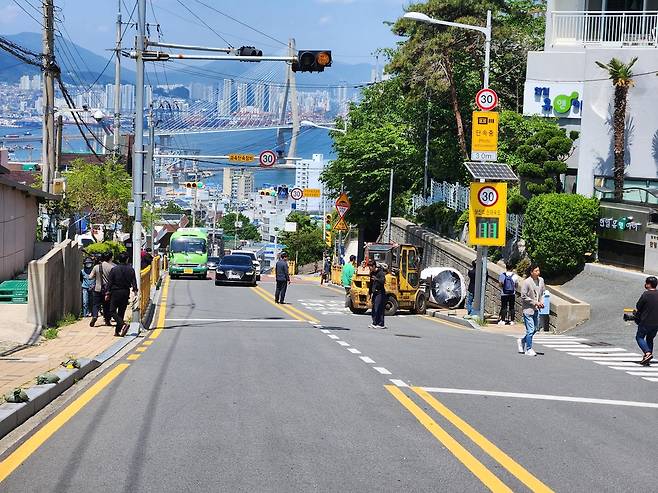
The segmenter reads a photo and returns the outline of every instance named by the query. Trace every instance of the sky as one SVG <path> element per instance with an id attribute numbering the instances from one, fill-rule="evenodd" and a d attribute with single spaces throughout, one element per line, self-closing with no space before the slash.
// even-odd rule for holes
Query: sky
<path id="1" fill-rule="evenodd" d="M 289 37 L 295 37 L 298 49 L 331 49 L 334 61 L 346 63 L 374 63 L 373 52 L 379 48 L 394 46 L 398 39 L 383 22 L 395 20 L 403 14 L 406 0 L 147 0 L 148 23 L 160 23 L 164 42 L 226 47 L 226 41 L 234 46 L 254 45 L 266 54 L 277 54 L 285 47 L 276 40 L 286 42 Z M 114 43 L 116 14 L 119 0 L 54 0 L 66 32 L 72 41 L 105 57 Z M 39 0 L 0 0 L 0 33 L 40 32 Z M 130 15 L 136 0 L 121 0 L 124 22 Z M 204 4 L 218 10 L 270 36 L 266 37 L 203 5 Z M 126 36 L 123 47 L 132 47 L 134 36 Z M 37 19 L 30 18 L 21 7 Z"/>

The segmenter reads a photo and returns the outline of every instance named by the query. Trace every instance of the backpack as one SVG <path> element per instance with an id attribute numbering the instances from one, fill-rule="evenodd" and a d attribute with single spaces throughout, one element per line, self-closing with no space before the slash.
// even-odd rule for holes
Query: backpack
<path id="1" fill-rule="evenodd" d="M 502 289 L 503 294 L 509 295 L 510 294 L 515 294 L 516 291 L 513 276 L 507 275 L 507 273 L 503 273 L 504 277 Z"/>

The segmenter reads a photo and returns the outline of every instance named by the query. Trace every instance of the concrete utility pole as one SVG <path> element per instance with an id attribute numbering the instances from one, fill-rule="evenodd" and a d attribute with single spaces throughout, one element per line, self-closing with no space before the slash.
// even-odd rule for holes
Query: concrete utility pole
<path id="1" fill-rule="evenodd" d="M 118 0 L 118 9 L 116 25 L 116 37 L 115 60 L 115 75 L 114 98 L 113 148 L 115 155 L 120 155 L 120 137 L 121 115 L 121 52 L 122 26 L 121 3 L 122 0 Z"/>
<path id="2" fill-rule="evenodd" d="M 54 75 L 52 71 L 54 60 L 54 0 L 43 0 L 43 7 L 43 80 L 42 84 L 43 90 L 43 114 L 42 137 L 42 190 L 51 193 L 55 169 L 55 151 L 56 143 L 54 113 Z"/>
<path id="3" fill-rule="evenodd" d="M 392 209 L 393 191 L 394 171 L 392 166 L 390 172 L 389 197 L 388 207 L 387 228 L 387 243 L 391 244 L 392 240 L 392 234 L 391 230 L 392 222 Z"/>
<path id="4" fill-rule="evenodd" d="M 144 152 L 143 140 L 144 126 L 144 63 L 143 54 L 145 47 L 146 25 L 146 0 L 138 0 L 138 34 L 136 42 L 136 98 L 135 103 L 136 107 L 135 122 L 135 137 L 133 151 L 133 167 L 132 171 L 133 185 L 133 199 L 135 215 L 133 229 L 133 257 L 132 262 L 136 275 L 137 285 L 141 286 L 141 274 L 140 270 L 141 260 L 142 214 L 143 188 L 143 174 Z M 148 292 L 143 294 L 140 289 L 136 302 L 133 307 L 131 326 L 131 333 L 138 333 L 141 325 L 140 296 L 148 296 Z"/>

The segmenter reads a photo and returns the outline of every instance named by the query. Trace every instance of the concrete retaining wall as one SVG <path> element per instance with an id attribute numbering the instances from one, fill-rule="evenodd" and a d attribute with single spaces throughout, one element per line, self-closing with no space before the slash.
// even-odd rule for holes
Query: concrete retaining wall
<path id="1" fill-rule="evenodd" d="M 31 261 L 28 265 L 28 322 L 40 329 L 54 324 L 68 313 L 79 314 L 81 309 L 81 287 L 79 279 L 79 274 L 82 263 L 82 252 L 80 247 L 70 240 L 65 240 L 39 260 Z"/>
<path id="2" fill-rule="evenodd" d="M 392 218 L 392 238 L 393 242 L 412 244 L 423 248 L 422 267 L 439 266 L 445 266 L 457 269 L 468 279 L 467 273 L 472 261 L 476 259 L 476 254 L 475 250 L 461 243 L 440 236 L 402 218 Z M 589 319 L 590 313 L 590 305 L 579 300 L 569 297 L 549 286 L 547 289 L 551 292 L 551 310 L 549 322 L 551 330 L 557 333 L 562 333 Z M 498 279 L 504 268 L 488 261 L 488 273 L 486 286 L 485 307 L 486 312 L 490 314 L 498 314 L 500 310 L 500 290 Z M 522 321 L 522 315 L 520 297 L 516 298 L 516 321 Z"/>

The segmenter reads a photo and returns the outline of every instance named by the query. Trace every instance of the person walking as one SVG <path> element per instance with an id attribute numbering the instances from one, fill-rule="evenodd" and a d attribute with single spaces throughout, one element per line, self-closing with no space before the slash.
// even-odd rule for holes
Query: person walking
<path id="1" fill-rule="evenodd" d="M 276 288 L 275 291 L 275 303 L 280 304 L 285 304 L 285 297 L 288 285 L 291 282 L 289 272 L 289 268 L 287 260 L 287 253 L 284 252 L 280 254 L 280 259 L 276 262 L 275 269 Z"/>
<path id="2" fill-rule="evenodd" d="M 649 366 L 653 356 L 653 342 L 658 332 L 658 279 L 654 276 L 648 276 L 645 281 L 645 290 L 636 303 L 635 320 L 638 326 L 636 337 L 636 342 L 644 354 L 640 363 L 645 366 Z"/>
<path id="3" fill-rule="evenodd" d="M 110 311 L 112 319 L 115 321 L 115 336 L 124 336 L 129 326 L 124 321 L 125 312 L 129 302 L 131 289 L 136 294 L 138 290 L 135 271 L 132 266 L 128 265 L 128 253 L 121 253 L 118 258 L 118 264 L 110 272 L 108 279 L 107 292 L 106 296 L 110 301 Z"/>
<path id="4" fill-rule="evenodd" d="M 466 303 L 467 316 L 463 318 L 472 317 L 473 313 L 473 303 L 475 291 L 476 264 L 476 262 L 474 259 L 471 263 L 471 267 L 467 273 L 468 281 Z"/>
<path id="5" fill-rule="evenodd" d="M 341 283 L 345 290 L 346 295 L 345 304 L 346 308 L 348 305 L 349 299 L 352 279 L 354 275 L 356 266 L 356 255 L 351 255 L 348 262 L 343 265 L 341 273 Z"/>
<path id="6" fill-rule="evenodd" d="M 538 324 L 539 320 L 539 312 L 544 306 L 543 302 L 545 286 L 544 280 L 540 276 L 540 269 L 538 265 L 533 263 L 529 266 L 528 277 L 521 283 L 521 294 L 523 310 L 523 318 L 526 331 L 526 335 L 522 338 L 517 339 L 518 352 L 530 356 L 535 356 L 537 355 L 532 346 L 532 340 L 533 336 L 539 329 Z"/>
<path id="7" fill-rule="evenodd" d="M 324 261 L 323 266 L 323 271 L 321 277 L 321 286 L 324 282 L 329 283 L 331 279 L 331 262 L 329 257 L 327 256 Z"/>
<path id="8" fill-rule="evenodd" d="M 90 326 L 93 327 L 97 321 L 101 307 L 105 325 L 111 325 L 110 304 L 107 294 L 107 287 L 109 275 L 115 265 L 112 261 L 113 256 L 111 252 L 106 252 L 101 255 L 101 262 L 94 267 L 89 277 L 95 281 L 93 296 L 92 315 Z"/>
<path id="9" fill-rule="evenodd" d="M 370 288 L 372 308 L 371 312 L 372 318 L 372 323 L 369 328 L 385 329 L 386 328 L 384 320 L 386 300 L 385 281 L 385 277 L 388 266 L 384 263 L 378 263 L 375 268 L 371 270 L 371 277 Z"/>
<path id="10" fill-rule="evenodd" d="M 80 272 L 80 279 L 82 291 L 82 317 L 91 317 L 91 309 L 93 302 L 93 296 L 95 285 L 95 281 L 90 276 L 94 266 L 92 257 L 88 257 L 84 260 L 83 267 Z"/>
<path id="11" fill-rule="evenodd" d="M 515 274 L 510 264 L 506 264 L 506 271 L 500 274 L 499 279 L 499 283 L 501 290 L 501 307 L 499 317 L 498 325 L 513 325 L 515 318 L 515 303 L 516 287 L 519 279 L 516 273 Z"/>

